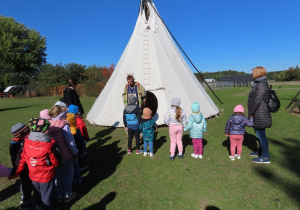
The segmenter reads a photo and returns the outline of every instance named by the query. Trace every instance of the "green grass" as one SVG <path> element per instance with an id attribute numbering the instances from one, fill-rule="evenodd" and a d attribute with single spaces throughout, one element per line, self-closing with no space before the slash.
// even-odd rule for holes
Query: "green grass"
<path id="1" fill-rule="evenodd" d="M 229 141 L 224 134 L 224 127 L 235 105 L 240 104 L 247 108 L 247 98 L 250 87 L 245 87 L 217 90 L 216 94 L 222 99 L 223 105 L 212 96 L 218 107 L 224 111 L 218 117 L 208 120 L 208 131 L 204 138 L 205 145 L 203 159 L 195 159 L 189 156 L 194 151 L 188 133 L 184 133 L 183 139 L 185 151 L 185 158 L 181 160 L 176 159 L 172 163 L 169 159 L 169 151 L 170 143 L 167 127 L 159 128 L 154 144 L 155 154 L 153 158 L 134 154 L 126 156 L 127 140 L 123 129 L 116 129 L 93 126 L 87 124 L 91 139 L 88 143 L 88 160 L 90 167 L 84 174 L 86 181 L 82 186 L 74 188 L 78 195 L 78 199 L 68 205 L 60 206 L 61 209 L 100 209 L 104 207 L 108 209 L 205 209 L 211 207 L 216 207 L 222 209 L 300 209 L 300 203 L 300 152 L 300 117 L 295 115 L 287 114 L 284 109 L 291 99 L 299 91 L 300 86 L 283 86 L 279 89 L 273 86 L 281 100 L 282 106 L 278 113 L 272 114 L 273 120 L 273 125 L 271 129 L 267 129 L 271 164 L 258 164 L 252 163 L 249 153 L 256 150 L 258 146 L 258 140 L 252 128 L 248 128 L 243 145 L 242 160 L 229 161 L 228 155 Z M 59 97 L 43 97 L 39 98 L 26 98 L 20 99 L 10 98 L 0 99 L 0 117 L 1 121 L 0 132 L 0 162 L 11 167 L 8 148 L 8 144 L 12 137 L 10 133 L 11 126 L 19 122 L 26 123 L 32 117 L 37 117 L 41 109 L 50 108 Z M 10 181 L 5 178 L 0 178 L 0 209 L 12 209 L 18 206 L 19 200 L 19 190 L 15 179 Z M 87 111 L 91 108 L 96 98 L 82 97 L 81 101 Z"/>

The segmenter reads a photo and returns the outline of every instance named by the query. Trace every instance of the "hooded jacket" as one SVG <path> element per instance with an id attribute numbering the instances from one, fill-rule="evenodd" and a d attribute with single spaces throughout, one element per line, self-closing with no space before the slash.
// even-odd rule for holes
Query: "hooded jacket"
<path id="1" fill-rule="evenodd" d="M 268 101 L 270 93 L 270 90 L 267 81 L 265 77 L 256 79 L 254 82 L 253 87 L 250 92 L 248 98 L 248 114 L 249 116 L 253 116 L 254 128 L 259 129 L 270 128 L 272 125 L 272 119 L 266 102 Z"/>
<path id="2" fill-rule="evenodd" d="M 123 113 L 123 122 L 125 127 L 127 127 L 132 130 L 136 130 L 139 129 L 139 123 L 141 118 L 140 115 L 139 108 L 135 105 L 127 105 L 124 110 Z"/>
<path id="3" fill-rule="evenodd" d="M 49 134 L 42 133 L 38 132 L 31 132 L 29 136 L 25 140 L 24 148 L 18 168 L 15 175 L 19 175 L 24 168 L 27 163 L 29 171 L 29 176 L 32 181 L 43 183 L 46 183 L 53 179 L 55 172 L 55 167 L 59 166 L 59 162 L 55 156 L 51 149 L 55 142 L 53 139 L 51 139 Z M 31 162 L 33 159 L 37 161 L 33 167 Z"/>
<path id="4" fill-rule="evenodd" d="M 246 131 L 245 128 L 245 126 L 251 127 L 254 125 L 253 122 L 253 118 L 249 118 L 251 119 L 249 121 L 245 116 L 241 115 L 233 114 L 228 120 L 225 127 L 225 134 L 238 135 L 244 135 Z"/>
<path id="5" fill-rule="evenodd" d="M 190 130 L 190 137 L 193 138 L 203 138 L 203 133 L 206 132 L 207 128 L 207 124 L 205 119 L 202 113 L 194 113 L 189 116 L 188 123 L 184 129 L 184 131 L 186 131 Z"/>
<path id="6" fill-rule="evenodd" d="M 156 125 L 155 121 L 152 119 L 148 119 L 146 120 L 141 120 L 143 121 L 139 126 L 139 130 L 141 130 L 143 134 L 143 140 L 147 142 L 153 142 L 154 138 L 154 133 Z"/>

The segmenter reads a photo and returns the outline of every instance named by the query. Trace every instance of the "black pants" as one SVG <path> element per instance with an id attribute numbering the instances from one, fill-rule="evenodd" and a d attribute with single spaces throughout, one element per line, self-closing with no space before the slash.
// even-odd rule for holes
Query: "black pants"
<path id="1" fill-rule="evenodd" d="M 21 200 L 25 203 L 31 200 L 32 198 L 31 194 L 32 194 L 33 189 L 32 182 L 29 177 L 29 173 L 27 165 L 24 170 L 20 173 L 20 186 Z"/>
<path id="2" fill-rule="evenodd" d="M 139 137 L 140 133 L 138 129 L 136 130 L 131 130 L 129 127 L 128 130 L 128 150 L 131 150 L 132 146 L 133 135 L 134 137 L 135 135 L 136 143 L 136 150 L 140 150 L 140 141 Z"/>
<path id="3" fill-rule="evenodd" d="M 36 207 L 37 210 L 52 210 L 54 209 L 55 193 L 55 186 L 54 179 L 52 179 L 52 180 L 46 183 L 43 183 L 32 181 L 32 183 L 34 187 L 34 200 Z"/>

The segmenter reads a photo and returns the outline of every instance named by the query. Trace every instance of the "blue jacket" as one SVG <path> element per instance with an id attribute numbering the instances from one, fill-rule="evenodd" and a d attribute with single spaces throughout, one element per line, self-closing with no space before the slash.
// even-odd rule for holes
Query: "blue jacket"
<path id="1" fill-rule="evenodd" d="M 253 118 L 250 118 L 250 120 L 243 115 L 239 115 L 233 114 L 228 120 L 225 127 L 225 134 L 238 135 L 244 135 L 246 130 L 245 131 L 245 126 L 252 127 L 253 125 Z"/>
<path id="2" fill-rule="evenodd" d="M 141 130 L 143 134 L 143 140 L 147 142 L 153 142 L 154 138 L 154 133 L 156 125 L 155 121 L 151 119 L 146 121 L 145 121 L 140 124 L 139 126 L 139 130 Z"/>
<path id="3" fill-rule="evenodd" d="M 190 130 L 190 137 L 193 138 L 203 138 L 203 133 L 206 132 L 207 128 L 207 124 L 205 119 L 201 112 L 196 114 L 192 113 L 189 117 L 187 126 L 184 129 L 184 131 L 186 131 Z"/>
<path id="4" fill-rule="evenodd" d="M 140 115 L 139 108 L 135 105 L 127 105 L 124 110 L 123 113 L 123 122 L 125 126 L 132 130 L 137 130 L 139 129 Z"/>

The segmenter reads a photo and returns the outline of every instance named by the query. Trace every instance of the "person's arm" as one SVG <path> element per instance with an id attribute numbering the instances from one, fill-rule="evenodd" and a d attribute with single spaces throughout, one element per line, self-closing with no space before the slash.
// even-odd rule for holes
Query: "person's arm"
<path id="1" fill-rule="evenodd" d="M 169 117 L 169 111 L 167 111 L 164 117 L 164 123 L 167 125 L 169 125 L 170 120 Z"/>
<path id="2" fill-rule="evenodd" d="M 69 125 L 65 125 L 62 129 L 62 133 L 65 138 L 65 140 L 67 144 L 68 148 L 69 148 L 73 155 L 77 155 L 78 153 L 78 149 L 77 149 L 75 141 L 73 136 L 70 130 L 70 129 Z"/>
<path id="3" fill-rule="evenodd" d="M 254 100 L 252 104 L 253 107 L 251 107 L 251 112 L 250 110 L 249 116 L 253 116 L 254 114 L 261 104 L 261 103 L 263 100 L 264 94 L 265 94 L 267 90 L 263 85 L 263 83 L 259 83 L 253 88 L 255 88 L 254 91 L 254 96 L 253 100 Z"/>
<path id="4" fill-rule="evenodd" d="M 204 117 L 203 115 L 203 122 L 204 120 L 203 125 L 203 133 L 205 134 L 207 130 L 207 123 L 205 118 Z"/>
<path id="5" fill-rule="evenodd" d="M 62 98 L 64 98 L 64 102 L 67 106 L 71 105 L 73 101 L 70 88 L 66 88 L 63 93 L 64 93 L 64 97 Z"/>
<path id="6" fill-rule="evenodd" d="M 128 104 L 127 93 L 127 85 L 125 85 L 122 95 L 123 99 L 124 107 Z"/>
<path id="7" fill-rule="evenodd" d="M 87 141 L 89 141 L 89 137 L 87 129 L 85 124 L 83 120 L 79 117 L 77 117 L 77 126 L 80 130 L 82 135 L 83 135 L 83 138 Z"/>
<path id="8" fill-rule="evenodd" d="M 227 137 L 230 133 L 230 132 L 231 118 L 232 117 L 230 117 L 227 122 L 225 128 L 225 134 Z"/>
<path id="9" fill-rule="evenodd" d="M 186 115 L 186 114 L 184 110 L 182 112 L 182 122 L 184 128 L 187 124 Z"/>
<path id="10" fill-rule="evenodd" d="M 125 128 L 127 127 L 127 123 L 126 119 L 125 110 L 123 112 L 123 121 Z"/>
<path id="11" fill-rule="evenodd" d="M 188 123 L 184 128 L 184 131 L 187 131 L 191 129 L 193 124 L 193 120 L 192 116 L 189 116 Z"/>
<path id="12" fill-rule="evenodd" d="M 249 127 L 253 127 L 254 125 L 253 118 L 249 118 L 248 120 L 245 116 L 246 120 L 247 121 L 245 121 L 247 126 Z"/>

